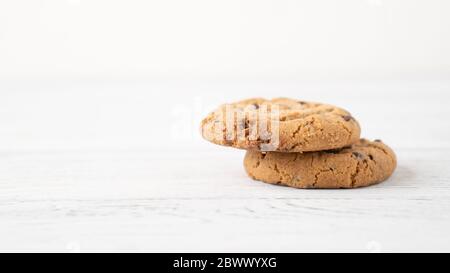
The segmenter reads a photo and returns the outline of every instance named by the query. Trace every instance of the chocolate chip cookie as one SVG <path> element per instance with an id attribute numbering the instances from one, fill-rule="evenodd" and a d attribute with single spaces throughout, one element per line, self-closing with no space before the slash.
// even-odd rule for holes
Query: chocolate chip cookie
<path id="1" fill-rule="evenodd" d="M 216 144 L 249 150 L 261 151 L 296 152 L 306 152 L 336 149 L 351 145 L 357 142 L 360 137 L 360 126 L 350 113 L 340 108 L 326 104 L 307 102 L 284 98 L 278 98 L 270 100 L 255 98 L 230 104 L 223 105 L 206 117 L 201 123 L 202 134 L 205 139 Z"/>
<path id="2" fill-rule="evenodd" d="M 283 185 L 298 188 L 325 188 L 329 189 L 342 188 L 354 188 L 367 186 L 379 183 L 389 178 L 396 168 L 396 157 L 393 151 L 389 147 L 378 140 L 372 142 L 367 140 L 361 139 L 358 143 L 346 148 L 334 150 L 306 153 L 288 153 L 248 151 L 244 160 L 244 165 L 248 175 L 254 179 L 272 184 Z"/>

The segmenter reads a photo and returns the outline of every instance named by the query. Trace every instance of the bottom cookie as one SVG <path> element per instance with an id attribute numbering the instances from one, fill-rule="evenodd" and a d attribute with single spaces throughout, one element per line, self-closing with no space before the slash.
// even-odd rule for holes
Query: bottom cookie
<path id="1" fill-rule="evenodd" d="M 268 183 L 293 187 L 298 188 L 321 188 L 325 189 L 348 188 L 355 188 L 367 186 L 383 182 L 391 176 L 397 165 L 395 153 L 388 146 L 377 140 L 372 142 L 362 138 L 358 143 L 346 148 L 336 150 L 305 153 L 290 153 L 247 151 L 244 161 L 244 165 L 248 175 L 254 179 Z"/>

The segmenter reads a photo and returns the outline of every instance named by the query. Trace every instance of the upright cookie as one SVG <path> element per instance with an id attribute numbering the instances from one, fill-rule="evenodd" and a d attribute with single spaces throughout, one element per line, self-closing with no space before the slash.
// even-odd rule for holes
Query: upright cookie
<path id="1" fill-rule="evenodd" d="M 248 151 L 244 160 L 244 165 L 248 175 L 254 179 L 272 184 L 283 185 L 298 188 L 326 188 L 330 189 L 339 188 L 354 188 L 367 186 L 379 183 L 389 178 L 396 168 L 396 157 L 393 151 L 386 145 L 379 141 L 372 142 L 362 139 L 359 142 L 347 148 L 329 151 L 306 153 L 288 153 Z"/>
<path id="2" fill-rule="evenodd" d="M 346 110 L 330 105 L 307 102 L 284 98 L 279 98 L 271 100 L 267 100 L 260 98 L 255 98 L 221 106 L 215 111 L 209 114 L 202 122 L 201 128 L 203 137 L 207 140 L 216 144 L 249 150 L 289 152 L 305 152 L 336 149 L 351 145 L 360 139 L 360 127 L 357 121 Z"/>

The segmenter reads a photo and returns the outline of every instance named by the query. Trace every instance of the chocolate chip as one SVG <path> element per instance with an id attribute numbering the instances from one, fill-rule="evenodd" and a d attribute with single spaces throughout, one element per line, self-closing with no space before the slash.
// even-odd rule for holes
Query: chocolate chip
<path id="1" fill-rule="evenodd" d="M 347 116 L 342 116 L 343 119 L 348 122 L 349 121 L 355 119 L 350 115 L 345 115 Z"/>
<path id="2" fill-rule="evenodd" d="M 382 140 L 378 139 L 377 139 L 373 141 L 376 142 L 380 142 L 381 144 Z"/>
<path id="3" fill-rule="evenodd" d="M 301 105 L 305 105 L 307 103 L 303 101 L 299 101 L 297 102 Z"/>
<path id="4" fill-rule="evenodd" d="M 370 160 L 373 160 L 374 159 L 372 155 L 369 155 Z"/>
<path id="5" fill-rule="evenodd" d="M 353 152 L 352 154 L 357 158 L 362 159 L 360 158 L 364 158 L 364 155 L 358 152 Z"/>
<path id="6" fill-rule="evenodd" d="M 254 102 L 253 106 L 255 109 L 259 109 L 259 105 L 255 103 Z"/>

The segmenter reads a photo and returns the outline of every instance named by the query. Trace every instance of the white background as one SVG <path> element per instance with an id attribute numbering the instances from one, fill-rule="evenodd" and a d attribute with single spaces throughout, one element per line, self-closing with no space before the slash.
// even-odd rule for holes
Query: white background
<path id="1" fill-rule="evenodd" d="M 348 77 L 355 78 L 378 78 L 406 76 L 447 76 L 450 70 L 450 19 L 448 15 L 450 4 L 447 0 L 347 0 L 343 1 L 331 0 L 306 1 L 284 0 L 231 0 L 227 1 L 207 0 L 177 0 L 159 1 L 137 0 L 126 1 L 108 0 L 20 0 L 16 1 L 0 1 L 0 77 L 67 78 L 89 77 L 122 78 L 233 78 L 270 78 L 319 79 Z"/>
<path id="2" fill-rule="evenodd" d="M 450 2 L 441 0 L 295 1 L 110 1 L 103 0 L 36 1 L 0 1 L 0 251 L 273 251 L 450 251 L 450 176 L 448 172 L 450 147 L 449 107 L 450 89 Z M 396 151 L 399 161 L 397 172 L 385 183 L 365 189 L 307 191 L 267 185 L 249 180 L 242 167 L 243 151 L 215 146 L 202 140 L 198 133 L 200 118 L 219 104 L 253 96 L 273 97 L 284 96 L 336 104 L 349 110 L 361 122 L 364 137 L 382 139 Z"/>

